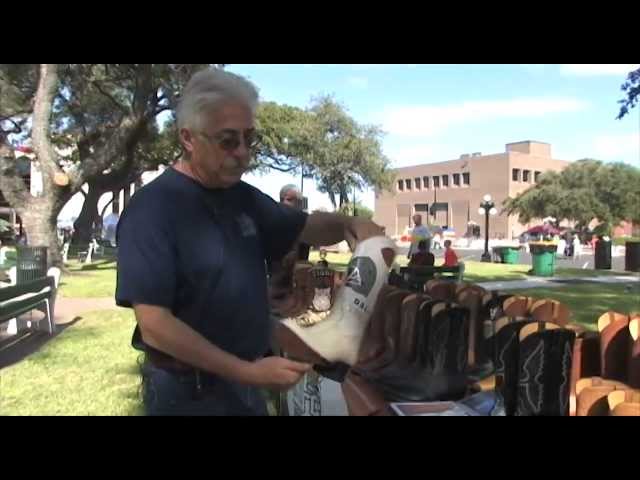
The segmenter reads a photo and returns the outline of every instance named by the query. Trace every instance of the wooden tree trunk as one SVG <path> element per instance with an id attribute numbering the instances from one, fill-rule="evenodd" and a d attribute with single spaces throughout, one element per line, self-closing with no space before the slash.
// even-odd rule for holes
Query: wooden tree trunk
<path id="1" fill-rule="evenodd" d="M 23 225 L 27 238 L 27 244 L 30 246 L 48 246 L 48 266 L 63 266 L 61 250 L 57 235 L 57 217 L 64 204 L 61 198 L 42 196 L 44 197 L 32 198 L 28 208 L 17 209 L 23 221 Z"/>
<path id="2" fill-rule="evenodd" d="M 73 244 L 84 245 L 88 244 L 92 239 L 94 233 L 93 228 L 95 222 L 98 215 L 98 202 L 100 198 L 105 191 L 99 188 L 90 181 L 88 184 L 88 191 L 85 197 L 83 205 L 79 216 L 74 223 L 74 233 L 72 241 Z"/>

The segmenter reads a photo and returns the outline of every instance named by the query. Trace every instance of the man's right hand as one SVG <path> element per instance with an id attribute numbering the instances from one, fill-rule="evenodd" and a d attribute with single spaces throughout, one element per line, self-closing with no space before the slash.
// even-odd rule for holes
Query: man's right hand
<path id="1" fill-rule="evenodd" d="M 256 361 L 251 364 L 247 372 L 248 377 L 246 382 L 253 385 L 278 390 L 288 390 L 297 384 L 305 373 L 312 369 L 312 364 L 297 362 L 281 357 L 268 357 Z"/>

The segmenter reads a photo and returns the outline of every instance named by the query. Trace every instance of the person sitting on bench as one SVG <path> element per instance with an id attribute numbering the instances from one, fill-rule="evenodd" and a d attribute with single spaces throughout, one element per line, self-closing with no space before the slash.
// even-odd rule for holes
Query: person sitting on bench
<path id="1" fill-rule="evenodd" d="M 458 265 L 458 258 L 456 253 L 451 246 L 452 243 L 451 240 L 445 240 L 444 244 L 445 248 L 445 260 L 443 266 L 449 267 L 453 267 Z"/>
<path id="2" fill-rule="evenodd" d="M 435 261 L 434 255 L 427 250 L 427 243 L 424 239 L 418 243 L 418 252 L 412 255 L 410 261 L 408 265 L 409 267 L 418 266 L 433 266 Z"/>

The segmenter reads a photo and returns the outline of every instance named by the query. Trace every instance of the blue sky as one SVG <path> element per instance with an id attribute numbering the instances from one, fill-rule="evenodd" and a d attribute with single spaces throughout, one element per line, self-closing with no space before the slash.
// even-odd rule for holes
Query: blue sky
<path id="1" fill-rule="evenodd" d="M 504 152 L 504 144 L 524 140 L 536 140 L 552 144 L 553 158 L 575 160 L 587 157 L 610 161 L 621 161 L 640 166 L 640 109 L 634 109 L 624 120 L 615 120 L 621 95 L 620 87 L 628 72 L 640 65 L 418 65 L 397 64 L 391 65 L 318 65 L 314 64 L 282 65 L 263 64 L 255 65 L 230 64 L 226 69 L 246 76 L 258 86 L 262 99 L 303 107 L 309 106 L 312 96 L 332 93 L 358 122 L 380 125 L 386 133 L 382 148 L 395 167 L 450 160 L 464 153 L 479 152 L 486 154 Z M 300 181 L 285 174 L 274 173 L 263 177 L 249 176 L 244 178 L 275 198 L 282 184 Z M 318 194 L 305 179 L 305 193 L 309 196 L 311 209 L 329 205 L 326 195 Z M 358 195 L 368 206 L 373 207 L 373 192 L 364 192 Z"/>

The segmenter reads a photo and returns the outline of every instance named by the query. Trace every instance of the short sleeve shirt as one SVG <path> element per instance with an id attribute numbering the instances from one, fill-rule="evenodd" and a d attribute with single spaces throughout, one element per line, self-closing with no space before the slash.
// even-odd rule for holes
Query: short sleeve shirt
<path id="1" fill-rule="evenodd" d="M 245 360 L 256 360 L 268 350 L 271 328 L 268 311 L 266 263 L 283 257 L 293 246 L 305 225 L 307 214 L 280 204 L 243 181 L 228 189 L 209 189 L 170 167 L 159 177 L 138 191 L 131 199 L 118 224 L 118 262 L 116 304 L 129 308 L 136 304 L 163 306 L 218 347 Z M 137 328 L 133 340 L 134 346 L 145 349 Z"/>

